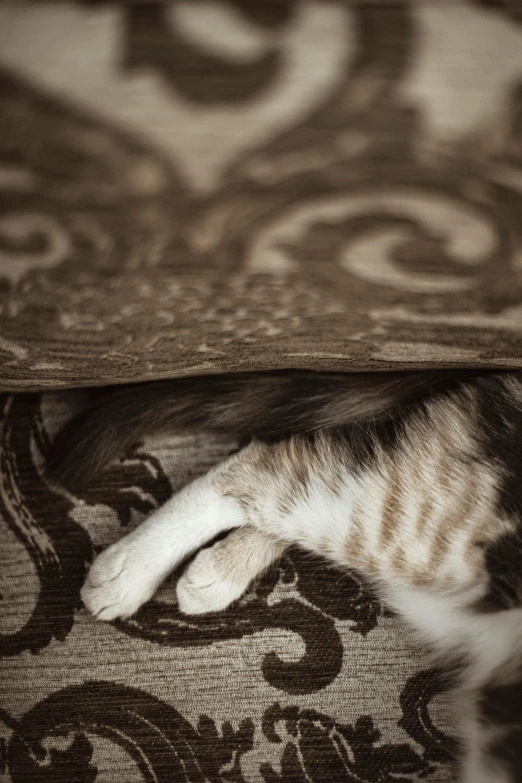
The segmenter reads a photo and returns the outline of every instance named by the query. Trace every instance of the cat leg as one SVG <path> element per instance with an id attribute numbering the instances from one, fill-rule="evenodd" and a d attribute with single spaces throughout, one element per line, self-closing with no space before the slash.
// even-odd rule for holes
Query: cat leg
<path id="1" fill-rule="evenodd" d="M 218 493 L 213 487 L 214 470 L 190 484 L 172 498 L 138 527 L 99 555 L 91 567 L 81 593 L 84 604 L 97 619 L 109 621 L 119 617 L 125 618 L 136 612 L 141 605 L 151 598 L 159 585 L 180 562 L 221 532 L 242 525 L 245 521 L 244 512 L 233 500 Z"/>
<path id="2" fill-rule="evenodd" d="M 180 610 L 187 614 L 199 614 L 222 610 L 241 597 L 254 579 L 262 573 L 274 562 L 282 556 L 288 544 L 250 525 L 246 525 L 233 531 L 212 546 L 201 550 L 179 579 L 177 586 L 177 596 Z"/>
<path id="3" fill-rule="evenodd" d="M 251 556 L 252 570 L 244 575 L 242 590 L 246 589 L 252 578 L 281 553 L 284 546 L 273 542 L 274 537 L 288 545 L 295 542 L 326 555 L 342 550 L 342 529 L 346 526 L 347 509 L 345 492 L 336 492 L 339 468 L 329 464 L 336 461 L 330 438 L 326 435 L 313 439 L 297 438 L 292 441 L 268 445 L 255 442 L 223 462 L 206 475 L 183 489 L 134 531 L 103 552 L 93 564 L 81 594 L 85 605 L 98 619 L 107 620 L 129 616 L 151 597 L 163 579 L 190 554 L 201 547 L 221 532 L 249 524 L 263 533 L 254 540 L 262 549 L 268 547 L 267 553 L 255 551 Z M 195 598 L 188 599 L 189 583 L 208 584 L 205 606 L 217 608 L 229 603 L 220 593 L 222 587 L 212 568 L 210 574 L 204 575 L 203 563 L 212 564 L 212 556 L 207 553 L 194 565 L 180 588 L 182 607 L 193 612 L 198 604 Z M 229 592 L 230 600 L 238 597 L 241 591 L 239 579 Z M 321 549 L 321 541 L 331 542 L 326 548 Z"/>

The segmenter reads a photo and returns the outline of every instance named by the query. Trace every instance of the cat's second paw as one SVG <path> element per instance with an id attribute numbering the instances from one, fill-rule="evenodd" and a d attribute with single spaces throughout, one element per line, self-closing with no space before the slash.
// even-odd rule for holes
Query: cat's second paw
<path id="1" fill-rule="evenodd" d="M 211 547 L 201 550 L 179 579 L 176 590 L 179 608 L 183 613 L 193 615 L 219 611 L 226 608 L 243 594 L 248 586 L 248 581 L 241 583 L 237 580 L 230 579 L 222 573 L 222 568 L 217 570 L 215 560 L 215 548 L 220 547 L 219 543 Z"/>
<path id="2" fill-rule="evenodd" d="M 117 618 L 127 618 L 136 612 L 141 605 L 151 598 L 157 586 L 151 579 L 143 562 L 139 557 L 137 550 L 123 539 L 110 547 L 98 556 L 91 567 L 81 592 L 81 597 L 85 606 L 99 620 L 111 621 Z"/>

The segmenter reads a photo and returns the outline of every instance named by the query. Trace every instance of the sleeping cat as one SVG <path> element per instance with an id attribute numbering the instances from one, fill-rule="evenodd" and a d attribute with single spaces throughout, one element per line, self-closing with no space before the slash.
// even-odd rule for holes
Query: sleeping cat
<path id="1" fill-rule="evenodd" d="M 321 555 L 341 567 L 355 569 L 372 582 L 384 602 L 401 616 L 441 660 L 456 671 L 464 750 L 459 778 L 466 783 L 511 783 L 522 779 L 522 374 L 459 373 L 329 374 L 286 372 L 172 380 L 120 388 L 102 393 L 95 405 L 63 429 L 49 455 L 49 475 L 72 489 L 94 478 L 103 466 L 148 432 L 169 426 L 206 428 L 252 438 L 248 445 L 178 493 L 139 527 L 100 555 L 92 566 L 81 594 L 86 607 L 101 621 L 133 615 L 181 561 L 226 530 L 231 533 L 196 555 L 176 585 L 180 610 L 191 615 L 222 610 L 243 594 L 251 582 L 293 543 Z"/>

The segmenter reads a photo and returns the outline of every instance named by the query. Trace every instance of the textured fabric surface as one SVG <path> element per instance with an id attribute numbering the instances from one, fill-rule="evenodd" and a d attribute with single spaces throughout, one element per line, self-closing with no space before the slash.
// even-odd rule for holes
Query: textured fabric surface
<path id="1" fill-rule="evenodd" d="M 90 556 L 129 530 L 175 490 L 228 454 L 236 444 L 215 438 L 188 436 L 150 440 L 105 474 L 104 483 L 78 499 L 65 496 L 44 483 L 39 473 L 48 440 L 78 404 L 78 393 L 6 396 L 2 402 L 0 437 L 1 478 L 0 623 L 0 780 L 15 783 L 86 783 L 90 781 L 153 781 L 165 783 L 313 781 L 374 783 L 417 780 L 452 781 L 452 744 L 443 687 L 424 656 L 413 647 L 400 624 L 384 612 L 357 578 L 335 571 L 320 560 L 293 551 L 233 608 L 215 616 L 186 619 L 177 611 L 174 591 L 176 574 L 132 620 L 108 624 L 96 622 L 80 604 L 79 591 Z"/>
<path id="2" fill-rule="evenodd" d="M 150 0 L 16 1 L 0 3 L 0 390 L 17 394 L 3 397 L 0 430 L 0 779 L 1 783 L 182 782 L 277 783 L 454 781 L 450 713 L 441 680 L 395 619 L 382 611 L 363 583 L 293 551 L 235 607 L 219 616 L 187 621 L 176 611 L 175 576 L 132 621 L 97 624 L 81 606 L 79 591 L 92 556 L 135 525 L 177 489 L 234 449 L 236 444 L 209 437 L 169 437 L 141 444 L 79 498 L 46 485 L 40 470 L 50 436 L 83 402 L 84 392 L 59 389 L 226 370 L 296 367 L 350 370 L 446 366 L 522 366 L 522 15 L 519 0 Z"/>
<path id="3" fill-rule="evenodd" d="M 46 2 L 0 3 L 0 336 L 1 388 L 41 390 L 244 368 L 296 367 L 342 369 L 471 365 L 520 366 L 522 323 L 522 30 L 520 2 L 505 0 L 403 0 L 384 2 L 337 0 L 122 1 Z"/>

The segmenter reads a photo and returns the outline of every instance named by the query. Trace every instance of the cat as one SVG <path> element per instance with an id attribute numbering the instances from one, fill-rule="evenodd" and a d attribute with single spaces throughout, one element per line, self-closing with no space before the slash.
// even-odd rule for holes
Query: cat
<path id="1" fill-rule="evenodd" d="M 421 373 L 318 374 L 298 371 L 179 379 L 118 388 L 101 393 L 94 405 L 63 429 L 49 452 L 49 476 L 71 489 L 93 480 L 103 467 L 147 433 L 170 426 L 208 428 L 250 439 L 239 451 L 179 492 L 139 527 L 96 557 L 81 593 L 84 604 L 101 621 L 128 617 L 153 595 L 161 581 L 188 556 L 199 550 L 177 582 L 179 610 L 190 615 L 223 610 L 246 591 L 250 583 L 295 543 L 342 567 L 355 570 L 371 582 L 385 605 L 399 614 L 456 678 L 463 752 L 458 779 L 464 783 L 512 783 L 522 778 L 522 373 L 427 372 Z M 200 549 L 225 531 L 231 532 L 210 546 Z"/>

